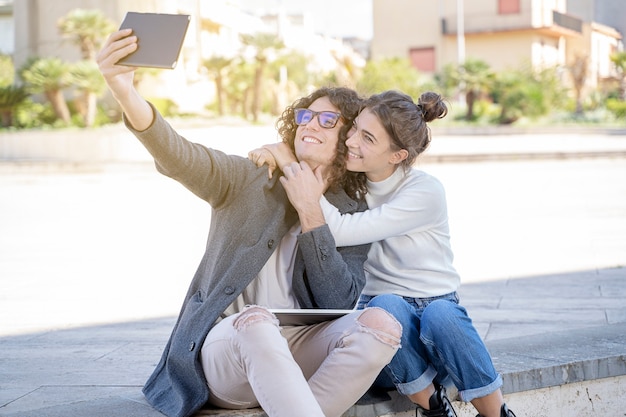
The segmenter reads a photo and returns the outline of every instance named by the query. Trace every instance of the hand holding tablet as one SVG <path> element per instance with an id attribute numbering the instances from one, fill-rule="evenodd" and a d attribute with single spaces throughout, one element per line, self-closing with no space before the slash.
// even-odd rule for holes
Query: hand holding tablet
<path id="1" fill-rule="evenodd" d="M 134 36 L 137 36 L 138 47 L 136 51 L 116 63 L 120 65 L 172 69 L 176 66 L 191 17 L 189 15 L 177 14 L 127 12 L 126 16 L 121 24 L 120 29 L 132 28 Z"/>

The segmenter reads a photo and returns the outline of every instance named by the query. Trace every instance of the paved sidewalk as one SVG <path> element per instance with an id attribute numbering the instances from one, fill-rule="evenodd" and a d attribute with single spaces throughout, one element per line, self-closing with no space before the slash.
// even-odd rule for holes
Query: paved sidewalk
<path id="1" fill-rule="evenodd" d="M 76 172 L 66 167 L 62 173 L 38 164 L 0 164 L 0 417 L 161 416 L 146 405 L 140 389 L 155 366 L 172 327 L 186 287 L 202 253 L 208 228 L 207 207 L 172 181 L 159 176 L 150 165 L 142 163 Z M 435 139 L 422 167 L 442 179 L 448 193 L 457 266 L 465 279 L 460 294 L 478 329 L 488 343 L 516 337 L 585 329 L 626 322 L 626 136 L 597 134 L 584 136 L 546 135 L 485 137 L 448 136 Z M 163 230 L 158 236 L 152 229 L 156 221 Z M 453 164 L 434 163 L 441 160 L 458 162 Z"/>

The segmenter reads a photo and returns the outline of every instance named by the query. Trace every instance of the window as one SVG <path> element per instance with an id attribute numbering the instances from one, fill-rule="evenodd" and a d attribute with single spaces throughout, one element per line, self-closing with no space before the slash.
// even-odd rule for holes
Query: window
<path id="1" fill-rule="evenodd" d="M 498 0 L 498 14 L 520 14 L 520 0 Z"/>
<path id="2" fill-rule="evenodd" d="M 412 66 L 418 70 L 424 72 L 435 72 L 435 50 L 433 46 L 428 48 L 411 48 L 409 52 L 409 58 Z"/>

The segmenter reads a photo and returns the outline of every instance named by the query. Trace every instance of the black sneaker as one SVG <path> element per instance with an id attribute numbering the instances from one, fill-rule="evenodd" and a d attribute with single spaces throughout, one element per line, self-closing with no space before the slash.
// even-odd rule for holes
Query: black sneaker
<path id="1" fill-rule="evenodd" d="M 516 415 L 510 410 L 508 408 L 506 404 L 503 404 L 501 408 L 501 417 L 516 417 Z"/>
<path id="2" fill-rule="evenodd" d="M 500 417 L 516 417 L 516 415 L 510 410 L 508 408 L 506 404 L 503 404 L 501 408 L 501 410 Z M 480 414 L 479 414 L 475 417 L 484 417 Z"/>
<path id="3" fill-rule="evenodd" d="M 416 413 L 416 417 L 457 417 L 457 416 L 447 395 L 444 387 L 439 385 L 435 385 L 435 392 L 430 396 L 429 402 L 430 410 L 425 410 L 417 404 Z"/>

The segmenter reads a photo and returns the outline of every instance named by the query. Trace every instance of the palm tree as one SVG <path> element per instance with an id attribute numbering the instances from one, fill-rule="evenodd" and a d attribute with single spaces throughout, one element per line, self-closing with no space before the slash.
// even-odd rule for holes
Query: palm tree
<path id="1" fill-rule="evenodd" d="M 504 125 L 512 124 L 523 116 L 528 106 L 528 96 L 525 83 L 527 81 L 519 70 L 506 70 L 498 73 L 494 81 L 493 88 L 491 93 L 494 100 L 500 107 L 500 113 L 498 119 L 498 123 Z"/>
<path id="2" fill-rule="evenodd" d="M 459 90 L 465 94 L 466 112 L 465 119 L 469 121 L 474 120 L 474 106 L 481 96 L 491 91 L 495 79 L 495 75 L 486 62 L 475 59 L 467 59 L 463 64 L 458 66 L 448 65 L 443 69 L 442 73 L 436 76 L 437 81 L 450 95 Z"/>
<path id="3" fill-rule="evenodd" d="M 253 64 L 241 59 L 237 59 L 232 64 L 233 68 L 229 76 L 228 83 L 224 86 L 228 104 L 232 114 L 240 114 L 246 121 L 250 112 L 250 98 L 251 87 L 253 83 L 255 69 Z"/>
<path id="4" fill-rule="evenodd" d="M 234 59 L 216 56 L 203 61 L 203 65 L 207 70 L 209 74 L 214 80 L 216 88 L 216 92 L 218 109 L 218 113 L 221 117 L 225 113 L 224 108 L 224 71 L 232 62 Z"/>
<path id="5" fill-rule="evenodd" d="M 0 120 L 1 126 L 6 127 L 13 125 L 13 115 L 16 107 L 24 101 L 29 95 L 25 88 L 23 86 L 13 85 L 0 87 Z"/>
<path id="6" fill-rule="evenodd" d="M 101 47 L 108 34 L 115 30 L 115 26 L 113 22 L 105 17 L 100 10 L 94 10 L 74 9 L 65 16 L 58 20 L 57 25 L 61 34 L 79 46 L 82 59 L 89 60 L 93 60 Z"/>
<path id="7" fill-rule="evenodd" d="M 276 54 L 276 52 L 284 48 L 284 43 L 276 35 L 268 33 L 259 33 L 255 35 L 241 34 L 240 38 L 245 47 L 253 49 L 256 63 L 254 78 L 252 105 L 252 115 L 255 122 L 258 120 L 258 116 L 261 106 L 263 72 L 271 56 Z"/>
<path id="8" fill-rule="evenodd" d="M 72 84 L 72 78 L 69 65 L 58 58 L 40 58 L 28 63 L 20 72 L 20 76 L 25 83 L 28 90 L 33 93 L 43 93 L 52 106 L 54 112 L 57 117 L 66 123 L 70 123 L 70 113 L 67 104 L 63 95 L 63 90 Z"/>
<path id="9" fill-rule="evenodd" d="M 588 71 L 588 60 L 586 56 L 576 55 L 572 63 L 568 68 L 569 71 L 572 77 L 573 86 L 575 95 L 576 105 L 575 113 L 578 115 L 582 115 L 583 111 L 582 98 L 582 91 L 586 82 Z"/>
<path id="10" fill-rule="evenodd" d="M 474 105 L 481 95 L 490 89 L 494 76 L 490 69 L 489 65 L 483 61 L 475 59 L 468 59 L 460 67 L 460 80 L 464 88 L 466 105 L 467 107 L 466 120 L 474 120 Z"/>
<path id="11" fill-rule="evenodd" d="M 57 24 L 61 34 L 79 46 L 83 63 L 79 63 L 74 69 L 78 79 L 79 98 L 76 103 L 87 127 L 92 127 L 96 112 L 97 96 L 104 92 L 102 78 L 95 65 L 85 64 L 89 61 L 93 62 L 97 52 L 101 47 L 108 34 L 115 30 L 115 26 L 113 22 L 106 18 L 100 10 L 92 10 L 74 9 L 60 19 Z"/>
<path id="12" fill-rule="evenodd" d="M 97 96 L 101 94 L 105 91 L 106 87 L 104 80 L 100 73 L 96 63 L 92 60 L 83 60 L 71 65 L 70 70 L 74 83 L 78 90 L 81 96 L 76 102 L 78 112 L 83 118 L 84 123 L 86 127 L 92 127 L 95 121 Z"/>

